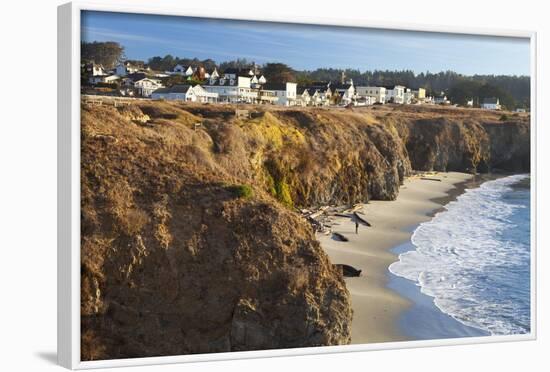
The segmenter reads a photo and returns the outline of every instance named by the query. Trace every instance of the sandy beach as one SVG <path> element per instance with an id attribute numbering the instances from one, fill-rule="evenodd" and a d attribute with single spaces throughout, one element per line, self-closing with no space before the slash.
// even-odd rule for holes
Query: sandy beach
<path id="1" fill-rule="evenodd" d="M 449 201 L 461 193 L 467 183 L 474 177 L 470 174 L 450 172 L 432 174 L 428 176 L 429 180 L 416 176 L 407 179 L 400 189 L 398 198 L 394 201 L 371 201 L 359 211 L 373 227 L 359 226 L 358 234 L 355 233 L 355 223 L 348 218 L 336 217 L 332 231 L 342 234 L 350 240 L 346 242 L 336 240 L 330 235 L 317 234 L 322 246 L 335 264 L 347 264 L 363 271 L 360 277 L 346 278 L 346 283 L 352 297 L 352 307 L 354 312 L 352 326 L 352 344 L 365 343 L 399 341 L 408 339 L 398 330 L 397 323 L 398 316 L 411 305 L 409 301 L 387 287 L 388 281 L 388 266 L 398 258 L 390 249 L 408 242 L 415 227 L 419 224 L 428 220 Z"/>

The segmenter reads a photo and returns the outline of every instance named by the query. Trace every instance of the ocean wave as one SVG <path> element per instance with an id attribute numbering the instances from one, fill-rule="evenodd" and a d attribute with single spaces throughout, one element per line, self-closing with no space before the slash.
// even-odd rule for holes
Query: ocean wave
<path id="1" fill-rule="evenodd" d="M 422 224 L 415 230 L 411 239 L 416 249 L 400 254 L 398 261 L 389 266 L 389 270 L 394 274 L 412 281 L 421 287 L 421 292 L 434 298 L 435 305 L 444 312 L 466 325 L 482 329 L 496 335 L 528 333 L 530 329 L 530 250 L 529 189 L 515 190 L 511 187 L 529 175 L 515 175 L 483 183 L 479 188 L 470 189 L 446 206 L 446 210 L 437 214 L 432 220 Z"/>

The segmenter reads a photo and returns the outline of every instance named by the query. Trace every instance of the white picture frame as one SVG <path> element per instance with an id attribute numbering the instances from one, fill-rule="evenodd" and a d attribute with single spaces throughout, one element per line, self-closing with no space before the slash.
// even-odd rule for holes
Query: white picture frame
<path id="1" fill-rule="evenodd" d="M 68 369 L 83 369 L 208 361 L 333 353 L 367 351 L 438 346 L 530 340 L 536 339 L 536 234 L 537 199 L 536 180 L 536 73 L 537 54 L 536 49 L 536 31 L 501 30 L 405 24 L 379 23 L 371 21 L 319 18 L 296 15 L 281 17 L 242 8 L 238 12 L 218 14 L 184 7 L 170 8 L 153 3 L 149 6 L 140 6 L 114 1 L 107 3 L 96 3 L 81 1 L 75 1 L 58 7 L 58 262 L 58 363 Z M 89 361 L 80 361 L 80 62 L 80 14 L 84 10 L 228 19 L 294 23 L 335 26 L 347 26 L 377 28 L 396 30 L 485 35 L 526 38 L 530 40 L 531 76 L 531 287 L 531 333 L 522 335 L 482 337 L 421 341 L 415 341 L 336 346 L 204 354 Z"/>

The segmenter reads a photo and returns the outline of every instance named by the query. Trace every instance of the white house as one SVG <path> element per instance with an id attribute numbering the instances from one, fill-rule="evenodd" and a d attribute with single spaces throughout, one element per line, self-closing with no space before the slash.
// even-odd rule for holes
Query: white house
<path id="1" fill-rule="evenodd" d="M 489 97 L 491 98 L 485 98 L 482 103 L 481 106 L 482 109 L 496 110 L 500 110 L 501 108 L 501 106 L 499 102 L 499 98 L 493 97 Z"/>
<path id="2" fill-rule="evenodd" d="M 373 105 L 376 101 L 377 100 L 373 97 L 369 96 L 356 96 L 356 97 L 353 102 L 353 105 L 356 106 L 364 106 Z"/>
<path id="3" fill-rule="evenodd" d="M 329 105 L 332 97 L 333 91 L 328 87 L 328 83 L 327 85 L 316 85 L 307 87 L 310 98 L 310 105 L 315 106 L 325 106 Z"/>
<path id="4" fill-rule="evenodd" d="M 120 77 L 116 75 L 100 75 L 96 76 L 90 76 L 89 78 L 89 82 L 94 85 L 100 83 L 113 83 L 120 79 Z"/>
<path id="5" fill-rule="evenodd" d="M 128 62 L 121 62 L 116 66 L 115 71 L 115 75 L 121 76 L 125 76 L 129 74 L 135 73 L 139 71 L 139 67 L 135 66 Z"/>
<path id="6" fill-rule="evenodd" d="M 213 93 L 217 93 L 220 101 L 235 103 L 252 103 L 258 101 L 258 91 L 251 88 L 251 78 L 242 76 L 236 76 L 233 79 L 231 74 L 229 75 L 224 75 L 224 77 L 216 80 L 217 79 L 210 78 L 208 84 L 203 87 L 208 92 Z M 226 78 L 226 76 L 230 76 L 232 78 Z"/>
<path id="7" fill-rule="evenodd" d="M 297 105 L 302 106 L 309 106 L 311 103 L 311 97 L 307 88 L 298 88 L 297 93 Z"/>
<path id="8" fill-rule="evenodd" d="M 287 106 L 292 106 L 296 105 L 297 101 L 297 84 L 292 82 L 288 82 L 286 83 L 267 83 L 262 86 L 263 90 L 269 91 L 273 92 L 278 101 L 274 102 L 278 105 Z"/>
<path id="9" fill-rule="evenodd" d="M 259 103 L 263 103 L 272 104 L 276 103 L 278 99 L 274 91 L 269 90 L 265 90 L 261 87 L 257 89 L 258 93 L 258 99 Z"/>
<path id="10" fill-rule="evenodd" d="M 89 76 L 101 76 L 108 75 L 107 71 L 105 70 L 101 64 L 91 63 L 90 63 L 85 66 L 86 72 L 87 72 Z"/>
<path id="11" fill-rule="evenodd" d="M 386 91 L 387 102 L 391 102 L 399 104 L 403 104 L 405 101 L 405 87 L 400 85 L 396 85 L 391 89 L 387 88 Z"/>
<path id="12" fill-rule="evenodd" d="M 172 74 L 175 75 L 181 75 L 188 76 L 186 77 L 192 76 L 195 71 L 192 66 L 184 67 L 183 65 L 179 64 L 177 64 L 173 69 Z"/>
<path id="13" fill-rule="evenodd" d="M 142 79 L 134 82 L 134 87 L 139 95 L 143 97 L 150 97 L 152 93 L 158 89 L 163 88 L 163 85 L 157 80 L 146 78 Z"/>
<path id="14" fill-rule="evenodd" d="M 404 104 L 412 104 L 414 97 L 415 99 L 413 91 L 409 88 L 406 88 L 404 94 Z"/>
<path id="15" fill-rule="evenodd" d="M 177 64 L 173 69 L 172 73 L 176 75 L 184 75 L 185 73 L 186 68 L 180 64 Z"/>
<path id="16" fill-rule="evenodd" d="M 217 79 L 220 77 L 220 76 L 216 68 L 215 67 L 213 71 L 210 75 L 210 78 Z"/>
<path id="17" fill-rule="evenodd" d="M 356 92 L 357 96 L 362 97 L 368 97 L 372 98 L 373 104 L 378 103 L 382 104 L 386 103 L 386 87 L 366 86 L 356 86 Z"/>
<path id="18" fill-rule="evenodd" d="M 330 87 L 334 94 L 339 94 L 341 98 L 341 104 L 347 104 L 352 103 L 355 98 L 356 98 L 355 93 L 355 88 L 352 80 L 348 81 L 350 82 L 337 84 L 335 83 L 329 83 L 329 87 Z"/>
<path id="19" fill-rule="evenodd" d="M 434 99 L 434 103 L 437 104 L 444 105 L 448 105 L 451 103 L 448 99 L 446 95 L 442 94 L 440 96 L 436 96 Z"/>
<path id="20" fill-rule="evenodd" d="M 217 102 L 218 96 L 216 93 L 211 93 L 207 92 L 204 88 L 199 85 L 192 86 L 192 85 L 185 84 L 183 85 L 175 85 L 169 88 L 161 88 L 156 90 L 152 93 L 151 98 L 155 100 L 163 99 L 168 100 L 179 100 L 189 102 Z"/>

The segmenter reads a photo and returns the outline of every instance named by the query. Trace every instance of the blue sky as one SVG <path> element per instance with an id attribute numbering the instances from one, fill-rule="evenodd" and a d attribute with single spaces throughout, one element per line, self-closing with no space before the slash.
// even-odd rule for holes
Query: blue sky
<path id="1" fill-rule="evenodd" d="M 362 71 L 380 69 L 396 70 L 409 69 L 417 73 L 429 71 L 434 72 L 452 70 L 466 75 L 481 74 L 529 75 L 530 65 L 529 39 L 492 37 L 360 28 L 333 27 L 260 22 L 236 21 L 196 18 L 85 11 L 82 15 L 82 40 L 87 41 L 116 41 L 124 46 L 127 58 L 147 61 L 149 57 L 169 54 L 180 57 L 205 59 L 210 58 L 218 62 L 240 58 L 245 58 L 260 64 L 267 62 L 283 62 L 298 70 L 312 70 L 320 67 L 353 68 Z"/>

